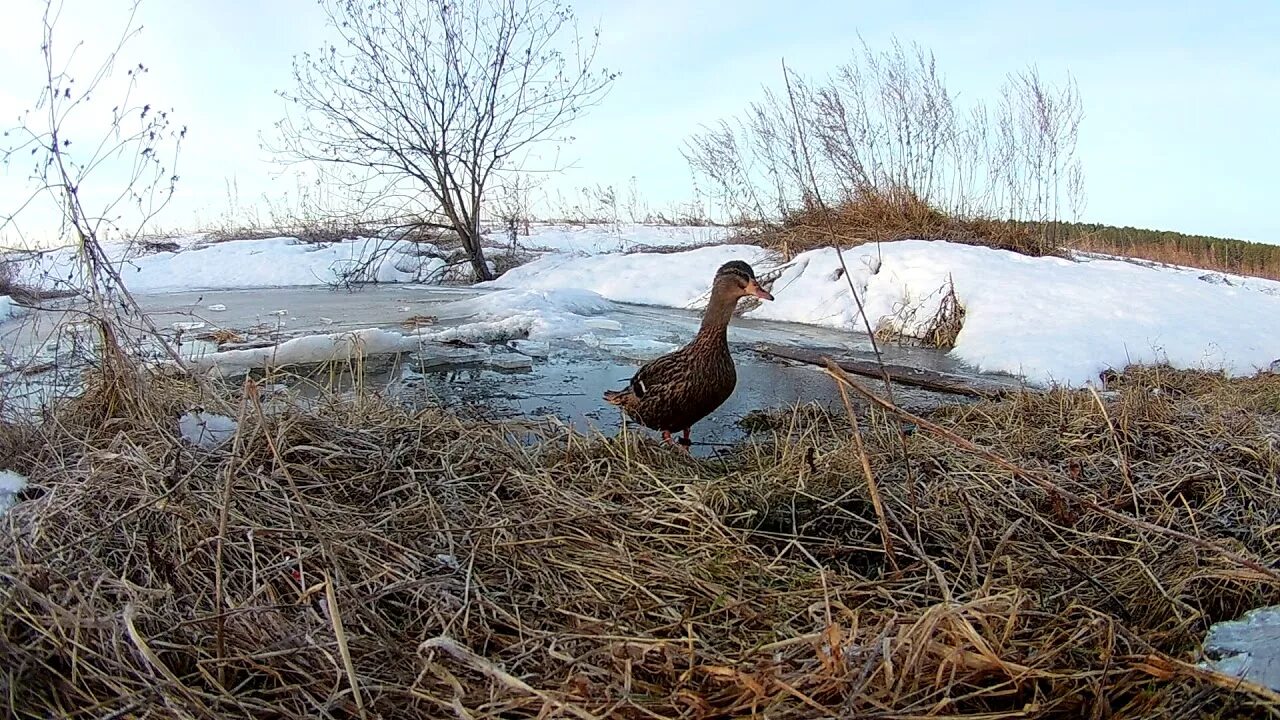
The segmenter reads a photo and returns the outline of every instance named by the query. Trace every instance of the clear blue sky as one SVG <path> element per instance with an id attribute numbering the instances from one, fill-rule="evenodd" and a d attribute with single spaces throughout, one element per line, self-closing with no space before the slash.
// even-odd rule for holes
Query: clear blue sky
<path id="1" fill-rule="evenodd" d="M 678 148 L 696 127 L 740 111 L 765 85 L 778 83 L 781 57 L 801 73 L 824 73 L 849 57 L 860 33 L 875 48 L 893 37 L 932 49 L 950 86 L 967 98 L 991 97 L 1007 74 L 1033 64 L 1051 81 L 1072 73 L 1079 84 L 1086 115 L 1079 148 L 1085 167 L 1088 204 L 1082 219 L 1280 243 L 1280 214 L 1275 213 L 1280 144 L 1280 2 L 1079 2 L 1033 3 L 1009 0 L 962 3 L 926 0 L 887 3 L 664 0 L 642 3 L 619 0 L 582 0 L 574 4 L 583 22 L 602 25 L 602 63 L 623 73 L 606 102 L 572 128 L 577 140 L 566 151 L 577 167 L 548 185 L 551 191 L 601 183 L 622 186 L 634 175 L 648 204 L 659 207 L 690 196 L 689 172 Z M 316 47 L 326 35 L 313 0 L 219 0 L 144 0 L 141 11 L 144 34 L 130 47 L 129 56 L 152 65 L 146 96 L 174 109 L 191 131 L 182 159 L 179 197 L 160 219 L 162 225 L 185 228 L 217 217 L 226 210 L 225 181 L 235 176 L 243 203 L 264 192 L 277 196 L 292 186 L 260 149 L 258 136 L 284 113 L 273 91 L 288 86 L 291 55 Z M 10 118 L 38 92 L 38 0 L 5 0 L 0 15 L 0 118 Z M 122 21 L 126 0 L 67 0 L 67 35 L 101 36 Z M 7 207 L 19 194 L 19 176 L 0 179 L 0 204 Z"/>

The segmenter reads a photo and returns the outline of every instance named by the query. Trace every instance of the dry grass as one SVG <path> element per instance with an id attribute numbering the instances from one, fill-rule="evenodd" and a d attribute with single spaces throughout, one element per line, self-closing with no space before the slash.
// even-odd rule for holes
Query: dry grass
<path id="1" fill-rule="evenodd" d="M 171 418 L 201 398 L 173 379 L 150 387 L 145 404 L 111 405 L 95 393 L 59 412 L 15 460 L 36 490 L 6 516 L 0 564 L 0 699 L 14 717 L 269 718 L 767 717 L 1251 717 L 1280 715 L 1280 697 L 1187 666 L 1207 624 L 1280 599 L 1280 584 L 1222 555 L 1103 516 L 1022 482 L 994 464 L 922 431 L 910 436 L 911 465 L 902 456 L 895 422 L 876 412 L 859 418 L 895 555 L 887 558 L 848 420 L 812 411 L 768 415 L 775 441 L 746 445 L 724 460 L 694 461 L 633 438 L 590 441 L 545 429 L 464 422 L 439 411 L 411 414 L 369 398 L 335 399 L 306 411 L 240 397 L 240 435 L 218 450 L 197 450 L 181 443 Z M 1118 396 L 1101 404 L 1090 392 L 1029 395 L 938 412 L 931 420 L 1105 507 L 1231 548 L 1273 566 L 1280 557 L 1280 376 L 1232 382 L 1211 376 L 1151 370 L 1116 377 Z"/>
<path id="2" fill-rule="evenodd" d="M 908 189 L 870 190 L 827 209 L 816 203 L 787 215 L 780 227 L 764 232 L 759 239 L 762 244 L 778 249 L 787 257 L 816 248 L 831 246 L 836 240 L 846 247 L 871 242 L 883 242 L 907 239 L 941 240 L 1008 250 L 1032 256 L 1055 255 L 1060 252 L 1059 245 L 1046 238 L 1044 229 L 1027 224 L 975 217 L 951 216 L 931 206 Z"/>

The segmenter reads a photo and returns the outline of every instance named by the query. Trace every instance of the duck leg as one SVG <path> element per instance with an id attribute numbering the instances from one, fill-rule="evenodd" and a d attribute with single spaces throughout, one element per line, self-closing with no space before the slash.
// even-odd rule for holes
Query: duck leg
<path id="1" fill-rule="evenodd" d="M 687 429 L 683 432 L 683 436 L 679 440 L 675 439 L 669 431 L 663 431 L 662 436 L 664 443 L 678 447 L 687 454 L 691 443 L 689 439 L 689 430 Z"/>

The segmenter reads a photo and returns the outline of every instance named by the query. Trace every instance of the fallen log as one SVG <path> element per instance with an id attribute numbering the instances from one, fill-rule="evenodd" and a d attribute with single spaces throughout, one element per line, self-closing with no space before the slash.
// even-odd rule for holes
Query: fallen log
<path id="1" fill-rule="evenodd" d="M 827 350 L 790 347 L 771 344 L 762 344 L 755 347 L 756 352 L 766 356 L 801 362 L 818 366 L 825 366 L 827 357 L 835 362 L 837 366 L 849 373 L 877 379 L 883 379 L 882 369 L 892 382 L 937 392 L 989 399 L 1002 397 L 1025 389 L 1018 381 L 1012 378 L 1007 381 L 995 378 L 975 378 L 903 365 L 886 363 L 882 366 L 873 359 L 858 359 L 845 356 L 847 351 L 836 349 Z"/>

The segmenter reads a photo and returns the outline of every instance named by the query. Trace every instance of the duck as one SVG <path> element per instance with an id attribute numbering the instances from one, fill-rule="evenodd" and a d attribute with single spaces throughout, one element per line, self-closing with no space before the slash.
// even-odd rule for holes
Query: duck
<path id="1" fill-rule="evenodd" d="M 674 444 L 673 433 L 682 433 L 678 443 L 687 451 L 692 443 L 690 437 L 691 427 L 721 406 L 734 392 L 737 380 L 736 370 L 727 340 L 727 330 L 740 298 L 751 297 L 772 301 L 774 296 L 759 285 L 753 268 L 746 262 L 735 260 L 722 264 L 714 275 L 709 300 L 697 335 L 686 345 L 641 366 L 624 389 L 606 391 L 602 397 L 607 403 L 619 407 L 625 415 L 642 426 L 661 432 L 664 443 Z"/>

